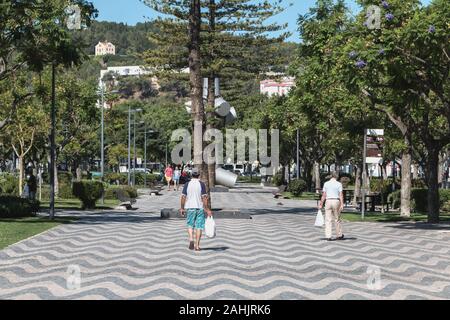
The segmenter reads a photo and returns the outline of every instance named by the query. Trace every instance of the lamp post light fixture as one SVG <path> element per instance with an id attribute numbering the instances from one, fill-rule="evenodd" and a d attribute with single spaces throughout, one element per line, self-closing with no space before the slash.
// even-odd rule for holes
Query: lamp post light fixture
<path id="1" fill-rule="evenodd" d="M 105 101 L 105 97 L 106 89 L 105 85 L 101 80 L 100 82 L 98 94 L 100 95 L 100 104 L 99 106 L 101 110 L 101 180 L 103 183 L 104 179 L 104 170 L 105 156 L 104 152 L 105 148 L 104 143 L 104 117 Z M 112 94 L 118 93 L 120 92 L 116 90 L 108 92 Z M 104 203 L 104 195 L 102 195 L 101 202 L 103 205 Z"/>
<path id="2" fill-rule="evenodd" d="M 144 136 L 144 186 L 146 189 L 147 185 L 147 135 L 156 133 L 158 132 L 151 129 L 149 130 L 147 129 L 147 125 L 145 121 L 141 121 L 140 124 L 144 124 L 144 132 L 143 130 Z"/>
<path id="3" fill-rule="evenodd" d="M 135 146 L 136 148 L 135 137 L 136 133 L 135 126 L 135 114 L 138 112 L 142 112 L 142 109 L 138 108 L 139 109 L 131 109 L 131 106 L 129 106 L 128 111 L 128 185 L 132 185 L 132 182 L 134 187 L 135 179 L 135 171 L 133 174 L 133 181 L 131 181 L 131 114 L 133 114 L 134 137 L 134 157 L 136 154 Z M 134 162 L 133 169 L 135 169 L 135 159 L 134 158 Z"/>

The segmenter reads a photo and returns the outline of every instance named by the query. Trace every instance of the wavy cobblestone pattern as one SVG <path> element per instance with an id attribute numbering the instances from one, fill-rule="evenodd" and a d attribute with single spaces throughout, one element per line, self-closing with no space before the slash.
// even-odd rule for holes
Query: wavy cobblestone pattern
<path id="1" fill-rule="evenodd" d="M 261 193 L 251 196 L 246 192 L 220 195 L 216 202 L 230 203 L 233 208 L 242 203 L 256 214 L 252 220 L 218 220 L 218 238 L 202 241 L 204 251 L 197 253 L 189 251 L 183 221 L 177 220 L 161 221 L 157 210 L 169 203 L 175 207 L 179 194 L 174 192 L 156 199 L 144 198 L 138 204 L 139 210 L 131 214 L 124 212 L 84 216 L 76 223 L 59 227 L 0 251 L 0 299 L 314 299 L 450 299 L 450 234 L 446 228 L 430 229 L 410 224 L 345 223 L 345 230 L 350 239 L 342 242 L 324 242 L 322 230 L 313 227 L 314 215 L 313 203 L 303 203 L 302 208 L 296 209 L 297 203 L 287 201 L 280 207 L 269 194 Z M 67 289 L 68 266 L 79 266 L 81 273 L 81 287 Z M 380 270 L 380 282 L 371 281 L 376 278 Z"/>

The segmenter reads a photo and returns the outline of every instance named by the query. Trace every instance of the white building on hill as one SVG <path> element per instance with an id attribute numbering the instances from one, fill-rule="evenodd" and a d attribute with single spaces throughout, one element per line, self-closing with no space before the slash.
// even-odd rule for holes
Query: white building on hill
<path id="1" fill-rule="evenodd" d="M 287 95 L 291 89 L 295 86 L 295 78 L 291 77 L 284 77 L 279 80 L 274 80 L 270 79 L 264 80 L 260 82 L 260 90 L 261 94 L 266 94 L 270 96 L 276 96 L 274 95 L 282 96 Z"/>
<path id="2" fill-rule="evenodd" d="M 96 56 L 111 55 L 115 55 L 116 53 L 116 49 L 114 45 L 110 42 L 106 42 L 99 42 L 95 47 L 95 54 Z"/>

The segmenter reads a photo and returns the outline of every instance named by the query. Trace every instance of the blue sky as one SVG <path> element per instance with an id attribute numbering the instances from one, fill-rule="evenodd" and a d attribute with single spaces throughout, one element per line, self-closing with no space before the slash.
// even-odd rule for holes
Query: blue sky
<path id="1" fill-rule="evenodd" d="M 121 22 L 133 25 L 139 22 L 147 21 L 155 17 L 155 13 L 151 9 L 144 5 L 138 0 L 91 0 L 99 11 L 99 16 L 97 20 L 102 21 L 108 21 Z M 314 6 L 316 0 L 285 0 L 286 4 L 293 3 L 293 6 L 275 18 L 275 21 L 282 23 L 288 23 L 289 25 L 288 29 L 294 34 L 289 40 L 298 42 L 299 38 L 296 21 L 299 15 L 308 12 L 310 7 Z M 356 12 L 358 7 L 354 0 L 346 0 L 347 4 Z M 427 4 L 431 2 L 431 0 L 422 0 L 422 3 Z"/>

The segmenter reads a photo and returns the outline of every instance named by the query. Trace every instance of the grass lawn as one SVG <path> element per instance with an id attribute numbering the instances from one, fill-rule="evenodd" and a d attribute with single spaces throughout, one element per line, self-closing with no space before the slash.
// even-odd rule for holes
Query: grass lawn
<path id="1" fill-rule="evenodd" d="M 366 213 L 364 221 L 361 218 L 361 213 L 349 212 L 342 212 L 342 219 L 347 221 L 354 222 L 400 222 L 404 221 L 421 222 L 427 222 L 427 214 L 414 213 L 410 218 L 401 217 L 398 212 L 392 212 L 381 214 L 383 213 Z M 450 213 L 441 213 L 441 222 L 450 222 Z"/>
<path id="2" fill-rule="evenodd" d="M 55 209 L 72 210 L 81 210 L 81 201 L 77 199 L 57 199 L 55 203 Z M 113 209 L 119 205 L 121 203 L 117 200 L 105 200 L 105 204 L 103 205 L 102 205 L 100 200 L 99 202 L 98 200 L 96 209 L 100 210 L 104 210 Z M 49 201 L 42 201 L 41 204 L 41 208 L 46 209 L 50 208 L 49 207 Z"/>
<path id="3" fill-rule="evenodd" d="M 53 221 L 51 221 L 47 218 L 39 217 L 30 217 L 26 218 L 10 218 L 0 219 L 0 250 L 10 245 L 33 236 L 41 233 L 59 225 L 73 222 L 76 219 L 72 218 L 57 218 Z"/>
<path id="4" fill-rule="evenodd" d="M 261 183 L 261 177 L 253 176 L 254 177 L 246 176 L 239 176 L 237 182 L 240 183 L 246 183 L 253 184 L 257 183 L 257 184 Z"/>

